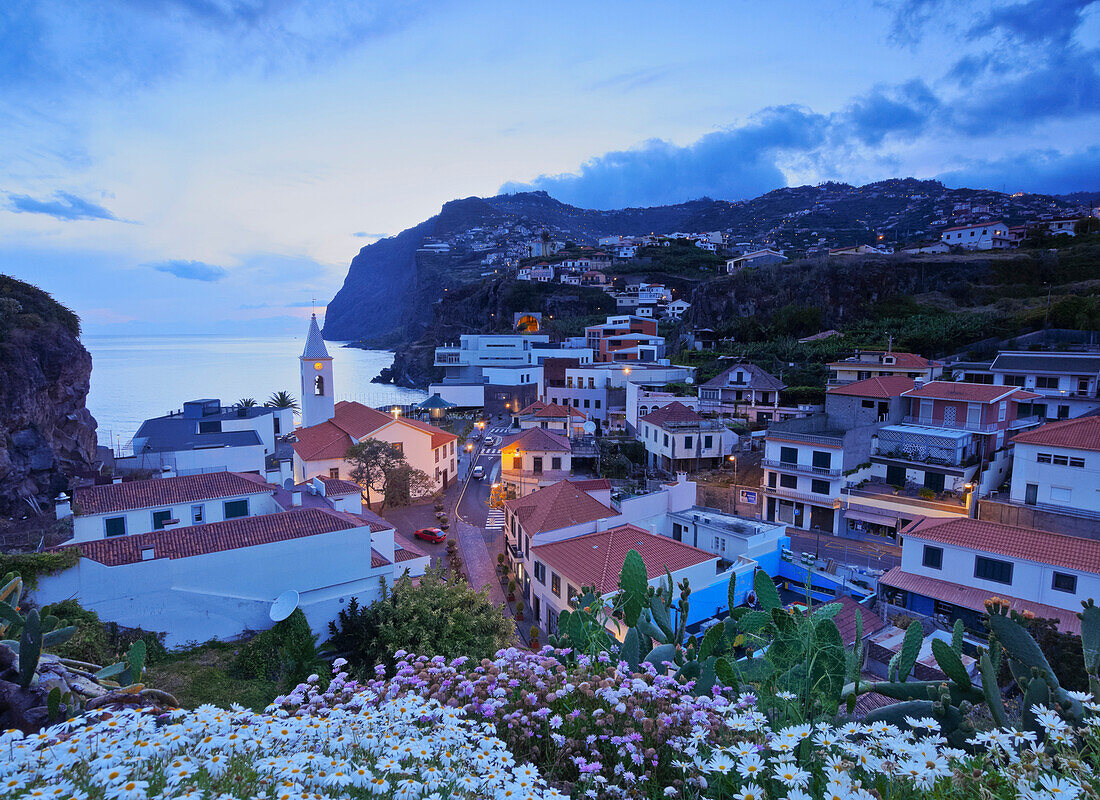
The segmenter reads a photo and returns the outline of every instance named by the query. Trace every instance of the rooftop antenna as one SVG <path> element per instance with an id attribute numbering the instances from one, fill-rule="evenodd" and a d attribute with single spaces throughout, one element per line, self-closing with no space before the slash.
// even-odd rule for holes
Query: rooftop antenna
<path id="1" fill-rule="evenodd" d="M 892 354 L 892 343 L 893 337 L 891 333 L 889 336 L 888 334 L 888 348 L 887 352 Z"/>

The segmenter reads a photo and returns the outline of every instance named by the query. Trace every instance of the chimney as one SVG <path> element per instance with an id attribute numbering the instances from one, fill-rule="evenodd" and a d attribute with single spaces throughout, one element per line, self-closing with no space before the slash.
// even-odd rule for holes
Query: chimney
<path id="1" fill-rule="evenodd" d="M 687 482 L 687 472 L 676 472 L 676 480 L 677 484 L 681 484 Z"/>
<path id="2" fill-rule="evenodd" d="M 58 497 L 55 506 L 55 513 L 58 520 L 64 519 L 72 516 L 71 501 L 69 497 L 63 492 Z"/>
<path id="3" fill-rule="evenodd" d="M 914 379 L 914 389 L 920 389 L 924 383 L 924 379 L 920 377 Z"/>
<path id="4" fill-rule="evenodd" d="M 291 499 L 291 507 L 300 507 L 302 504 L 302 491 L 294 491 L 290 493 Z"/>

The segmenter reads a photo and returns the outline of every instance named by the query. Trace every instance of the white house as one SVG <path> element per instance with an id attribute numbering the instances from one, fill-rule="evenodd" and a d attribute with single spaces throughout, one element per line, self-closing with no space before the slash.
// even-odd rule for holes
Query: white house
<path id="1" fill-rule="evenodd" d="M 766 248 L 745 253 L 731 258 L 726 261 L 726 272 L 732 274 L 745 268 L 786 262 L 788 260 L 781 252 Z"/>
<path id="2" fill-rule="evenodd" d="M 941 232 L 941 241 L 949 246 L 975 250 L 988 250 L 995 248 L 994 238 L 1006 239 L 1008 235 L 1008 227 L 1003 221 L 995 221 L 950 227 Z"/>
<path id="3" fill-rule="evenodd" d="M 181 410 L 145 420 L 132 438 L 133 455 L 116 459 L 115 466 L 120 471 L 168 469 L 178 476 L 230 470 L 264 475 L 271 471 L 278 472 L 277 455 L 279 437 L 287 434 L 293 429 L 293 410 L 260 406 L 222 406 L 220 399 L 209 398 L 186 401 Z"/>
<path id="4" fill-rule="evenodd" d="M 1086 416 L 1079 418 L 1052 422 L 1014 436 L 1010 498 L 1011 502 L 1059 512 L 1095 517 L 1100 527 L 1100 416 Z"/>
<path id="5" fill-rule="evenodd" d="M 681 299 L 677 299 L 669 303 L 665 310 L 667 316 L 674 319 L 680 319 L 685 312 L 691 307 L 691 304 Z"/>
<path id="6" fill-rule="evenodd" d="M 82 557 L 74 567 L 56 575 L 42 576 L 34 593 L 35 601 L 43 605 L 74 598 L 104 619 L 125 626 L 166 633 L 165 645 L 176 647 L 213 638 L 226 639 L 271 627 L 270 609 L 274 600 L 289 589 L 298 592 L 299 604 L 315 633 L 325 635 L 329 623 L 354 595 L 364 606 L 381 597 L 381 578 L 394 579 L 394 543 L 392 526 L 377 517 L 363 517 L 321 508 L 300 508 L 271 514 L 83 542 L 59 548 L 80 547 Z"/>
<path id="7" fill-rule="evenodd" d="M 539 427 L 532 427 L 506 437 L 500 447 L 501 469 L 501 479 L 505 484 L 514 486 L 521 498 L 539 488 L 569 477 L 572 469 L 571 458 L 572 448 L 568 437 L 562 432 L 555 432 Z"/>
<path id="8" fill-rule="evenodd" d="M 587 420 L 587 416 L 577 409 L 557 404 L 537 401 L 524 408 L 516 415 L 519 428 L 525 430 L 532 428 L 539 428 L 557 433 L 573 439 L 584 434 L 583 427 Z"/>
<path id="9" fill-rule="evenodd" d="M 429 393 L 439 393 L 443 399 L 463 407 L 484 407 L 490 414 L 504 410 L 505 404 L 518 400 L 521 407 L 537 399 L 542 389 L 543 373 L 538 358 L 551 353 L 552 347 L 547 334 L 462 334 L 459 343 L 436 347 L 434 366 L 444 368 L 444 379 L 429 385 Z"/>
<path id="10" fill-rule="evenodd" d="M 681 402 L 674 401 L 665 405 L 660 406 L 639 418 L 637 438 L 644 443 L 650 467 L 668 472 L 692 472 L 704 468 L 713 468 L 720 465 L 725 455 L 729 453 L 735 436 L 718 421 L 704 418 Z"/>
<path id="11" fill-rule="evenodd" d="M 743 417 L 753 422 L 769 422 L 778 418 L 780 394 L 786 387 L 785 383 L 761 368 L 749 362 L 737 362 L 699 387 L 700 408 L 706 411 Z"/>
<path id="12" fill-rule="evenodd" d="M 1100 353 L 1080 352 L 1049 352 L 1033 351 L 1017 352 L 1001 351 L 989 368 L 995 385 L 1017 386 L 1043 396 L 1032 403 L 1030 413 L 1046 419 L 1064 419 L 1077 417 L 1100 408 Z"/>
<path id="13" fill-rule="evenodd" d="M 350 467 L 343 456 L 353 444 L 373 438 L 397 446 L 411 467 L 426 472 L 435 490 L 444 489 L 457 478 L 456 435 L 421 421 L 388 415 L 356 402 L 342 401 L 336 404 L 333 418 L 317 425 L 296 429 L 294 443 L 294 479 L 299 483 L 318 476 L 348 479 Z M 372 493 L 371 502 L 381 499 Z"/>
<path id="14" fill-rule="evenodd" d="M 541 263 L 531 266 L 522 268 L 518 271 L 517 278 L 519 280 L 539 282 L 544 283 L 551 282 L 554 277 L 554 267 L 545 263 Z"/>
<path id="15" fill-rule="evenodd" d="M 889 603 L 923 615 L 938 615 L 949 626 L 960 617 L 972 630 L 981 631 L 986 599 L 997 596 L 1015 609 L 1055 620 L 1063 631 L 1080 633 L 1080 622 L 1076 615 L 1084 599 L 1100 597 L 1100 541 L 966 518 L 918 521 L 903 531 L 902 563 L 879 579 L 879 596 Z"/>
<path id="16" fill-rule="evenodd" d="M 258 477 L 229 472 L 221 472 L 124 482 L 79 488 L 74 491 L 71 510 L 74 516 L 74 542 L 85 542 L 273 513 L 279 509 L 273 498 L 274 488 Z M 62 503 L 58 516 L 63 516 L 70 508 Z"/>

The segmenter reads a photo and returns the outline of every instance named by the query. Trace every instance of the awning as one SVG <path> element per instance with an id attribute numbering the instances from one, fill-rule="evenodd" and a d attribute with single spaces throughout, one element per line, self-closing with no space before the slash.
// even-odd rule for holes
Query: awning
<path id="1" fill-rule="evenodd" d="M 856 506 L 851 506 L 845 510 L 845 518 L 859 520 L 870 523 L 891 527 L 896 529 L 899 517 L 876 511 L 865 510 Z"/>

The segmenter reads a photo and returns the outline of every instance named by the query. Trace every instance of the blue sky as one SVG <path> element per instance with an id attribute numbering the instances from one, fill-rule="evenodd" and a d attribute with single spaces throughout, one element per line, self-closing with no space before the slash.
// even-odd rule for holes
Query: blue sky
<path id="1" fill-rule="evenodd" d="M 657 2 L 335 2 L 331 0 L 10 0 L 0 5 L 0 271 L 36 282 L 78 311 L 90 332 L 296 332 L 314 297 L 324 301 L 339 287 L 351 257 L 374 238 L 398 232 L 433 214 L 449 199 L 526 187 L 543 188 L 562 200 L 596 208 L 674 202 L 704 195 L 738 200 L 784 185 L 836 180 L 859 183 L 891 176 L 940 177 L 950 184 L 1049 192 L 1100 189 L 1100 0 L 909 0 Z"/>

